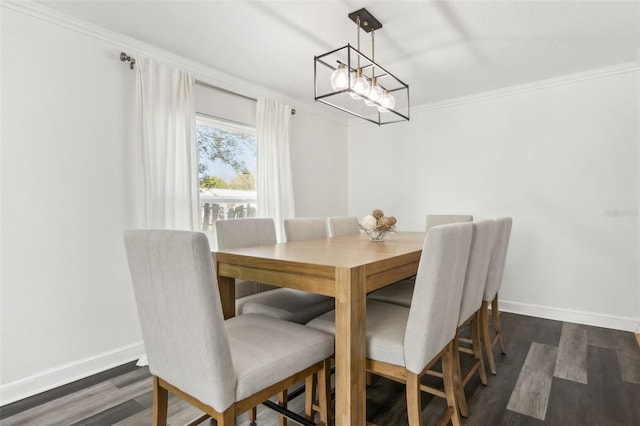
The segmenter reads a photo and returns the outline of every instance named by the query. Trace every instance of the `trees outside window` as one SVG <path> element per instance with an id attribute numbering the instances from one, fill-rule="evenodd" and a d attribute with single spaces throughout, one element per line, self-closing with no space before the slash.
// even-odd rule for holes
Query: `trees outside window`
<path id="1" fill-rule="evenodd" d="M 199 115 L 196 120 L 196 137 L 198 152 L 198 169 L 200 201 L 200 229 L 209 234 L 214 234 L 216 220 L 256 216 L 256 165 L 257 155 L 256 132 L 254 127 L 234 123 Z M 216 239 L 209 236 L 212 244 Z"/>

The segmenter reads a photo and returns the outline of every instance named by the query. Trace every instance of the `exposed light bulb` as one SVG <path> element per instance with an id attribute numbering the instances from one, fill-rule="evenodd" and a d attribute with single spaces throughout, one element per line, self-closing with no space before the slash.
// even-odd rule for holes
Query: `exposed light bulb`
<path id="1" fill-rule="evenodd" d="M 378 111 L 382 113 L 389 112 L 390 109 L 394 109 L 395 105 L 395 99 L 389 92 L 385 91 L 380 102 L 382 106 L 378 106 Z"/>
<path id="2" fill-rule="evenodd" d="M 369 84 L 367 79 L 362 76 L 361 70 L 358 70 L 357 77 L 352 80 L 351 88 L 354 92 L 350 92 L 350 96 L 354 99 L 362 99 L 362 96 L 367 96 L 369 92 Z"/>
<path id="3" fill-rule="evenodd" d="M 330 83 L 334 91 L 346 90 L 349 86 L 349 73 L 344 64 L 339 64 L 339 66 L 331 75 L 330 79 Z"/>
<path id="4" fill-rule="evenodd" d="M 369 99 L 364 100 L 365 104 L 369 106 L 377 106 L 376 102 L 381 104 L 384 95 L 382 90 L 376 83 L 376 77 L 372 78 L 368 96 Z"/>

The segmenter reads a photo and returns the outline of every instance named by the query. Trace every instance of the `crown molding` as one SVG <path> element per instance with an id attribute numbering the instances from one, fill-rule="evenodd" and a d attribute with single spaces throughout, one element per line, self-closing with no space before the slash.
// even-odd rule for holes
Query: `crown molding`
<path id="1" fill-rule="evenodd" d="M 0 0 L 0 6 L 20 12 L 106 42 L 124 50 L 129 50 L 128 54 L 140 54 L 154 57 L 174 66 L 186 69 L 199 80 L 248 97 L 265 97 L 289 104 L 293 107 L 341 124 L 350 126 L 362 124 L 362 120 L 345 116 L 322 107 L 311 101 L 303 101 L 239 78 L 214 68 L 199 63 L 140 41 L 67 15 L 28 0 Z M 587 80 L 640 70 L 640 48 L 638 61 L 621 64 L 562 76 L 456 98 L 413 106 L 412 114 L 452 107 L 459 105 L 530 92 L 561 85 L 571 84 Z"/>
<path id="2" fill-rule="evenodd" d="M 241 95 L 253 98 L 263 97 L 277 100 L 290 105 L 297 110 L 302 110 L 329 120 L 346 125 L 349 120 L 318 106 L 312 101 L 307 102 L 296 99 L 281 93 L 237 77 L 138 40 L 70 16 L 29 0 L 0 0 L 0 7 L 7 8 L 68 29 L 75 32 L 97 39 L 114 46 L 132 56 L 143 55 L 153 57 L 166 63 L 189 71 L 196 79 Z"/>
<path id="3" fill-rule="evenodd" d="M 544 89 L 557 86 L 572 84 L 584 81 L 620 74 L 640 71 L 640 64 L 637 62 L 630 62 L 561 76 L 489 91 L 467 96 L 460 97 L 437 102 L 424 104 L 413 108 L 411 113 L 418 113 L 428 111 L 441 109 L 464 104 L 477 102 L 495 98 L 515 95 Z"/>
<path id="4" fill-rule="evenodd" d="M 513 86 L 445 100 L 413 106 L 411 111 L 412 115 L 434 110 L 438 110 L 460 105 L 478 102 L 496 98 L 515 95 L 544 89 L 552 87 L 576 83 L 588 80 L 600 78 L 620 74 L 640 71 L 640 61 L 638 62 L 630 62 L 586 71 L 538 81 Z M 355 119 L 351 119 L 347 125 L 351 126 L 362 124 L 362 120 Z"/>

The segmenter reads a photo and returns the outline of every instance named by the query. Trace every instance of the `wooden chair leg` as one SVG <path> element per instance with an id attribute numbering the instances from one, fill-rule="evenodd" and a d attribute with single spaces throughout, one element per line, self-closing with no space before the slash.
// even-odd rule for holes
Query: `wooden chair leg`
<path id="1" fill-rule="evenodd" d="M 323 369 L 318 372 L 318 394 L 320 417 L 320 421 L 326 425 L 330 425 L 329 421 L 332 411 L 330 407 L 331 383 L 331 360 L 325 360 L 323 364 Z"/>
<path id="2" fill-rule="evenodd" d="M 420 376 L 414 373 L 407 371 L 406 386 L 407 410 L 409 426 L 422 426 L 422 412 L 421 403 Z"/>
<path id="3" fill-rule="evenodd" d="M 168 390 L 162 387 L 159 382 L 159 378 L 157 376 L 153 376 L 153 413 L 152 424 L 155 426 L 166 426 L 167 422 L 168 400 Z"/>
<path id="4" fill-rule="evenodd" d="M 472 343 L 475 358 L 479 363 L 479 374 L 482 384 L 486 386 L 488 384 L 482 351 L 480 335 L 480 313 L 479 311 L 475 314 L 471 323 Z"/>
<path id="5" fill-rule="evenodd" d="M 306 378 L 305 383 L 305 417 L 309 420 L 314 420 L 314 412 L 313 405 L 316 400 L 316 390 L 317 376 L 313 375 Z"/>
<path id="6" fill-rule="evenodd" d="M 495 332 L 499 342 L 502 354 L 506 353 L 503 340 L 502 335 L 499 316 L 498 299 L 497 293 L 492 303 L 492 318 Z"/>
<path id="7" fill-rule="evenodd" d="M 231 407 L 219 415 L 216 421 L 217 426 L 234 426 L 235 424 L 235 416 L 234 411 Z"/>
<path id="8" fill-rule="evenodd" d="M 249 412 L 249 417 L 250 423 L 255 423 L 257 420 L 257 407 L 253 407 Z"/>
<path id="9" fill-rule="evenodd" d="M 460 362 L 460 356 L 457 335 L 453 340 L 451 347 L 452 354 L 451 355 L 453 363 L 453 391 L 457 400 L 461 416 L 467 417 L 470 415 L 462 382 L 462 374 Z M 443 376 L 445 373 L 443 367 Z"/>
<path id="10" fill-rule="evenodd" d="M 488 308 L 488 302 L 483 301 L 481 307 L 481 326 L 482 338 L 485 349 L 486 356 L 489 363 L 489 367 L 492 374 L 496 375 L 495 359 L 494 361 L 492 345 L 489 331 Z"/>
<path id="11" fill-rule="evenodd" d="M 454 389 L 455 389 L 455 371 L 453 355 L 453 342 L 450 342 L 444 352 L 442 359 L 443 377 L 445 394 L 447 399 L 448 411 L 451 416 L 451 423 L 455 426 L 462 426 L 462 421 L 460 415 L 458 404 Z"/>
<path id="12" fill-rule="evenodd" d="M 285 390 L 278 393 L 278 403 L 281 407 L 286 408 L 287 408 L 288 395 L 288 392 L 289 391 Z M 287 418 L 283 415 L 279 415 L 279 426 L 287 426 L 288 420 L 287 422 Z"/>

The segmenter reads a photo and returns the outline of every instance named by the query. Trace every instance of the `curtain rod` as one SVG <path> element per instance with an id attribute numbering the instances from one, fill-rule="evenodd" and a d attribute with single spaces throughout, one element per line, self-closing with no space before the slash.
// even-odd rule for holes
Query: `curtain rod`
<path id="1" fill-rule="evenodd" d="M 240 97 L 252 101 L 257 102 L 257 99 L 249 96 L 245 95 L 217 86 L 196 79 L 195 84 L 206 87 L 226 93 Z M 136 62 L 135 59 L 124 52 L 120 52 L 120 60 L 123 62 L 130 62 L 130 69 L 133 70 Z M 296 110 L 292 108 L 291 112 L 292 116 L 296 114 Z"/>
<path id="2" fill-rule="evenodd" d="M 257 102 L 257 99 L 252 97 L 234 92 L 230 90 L 217 86 L 211 84 L 200 80 L 195 80 L 196 85 L 198 85 L 216 90 L 233 95 L 249 100 L 256 102 Z"/>
<path id="3" fill-rule="evenodd" d="M 213 85 L 209 83 L 201 81 L 196 79 L 195 82 L 198 85 L 216 90 L 233 95 L 249 100 L 256 102 L 257 102 L 257 99 L 252 97 L 235 92 L 218 86 Z M 296 114 L 296 110 L 292 108 L 291 111 L 291 115 L 295 115 Z"/>

